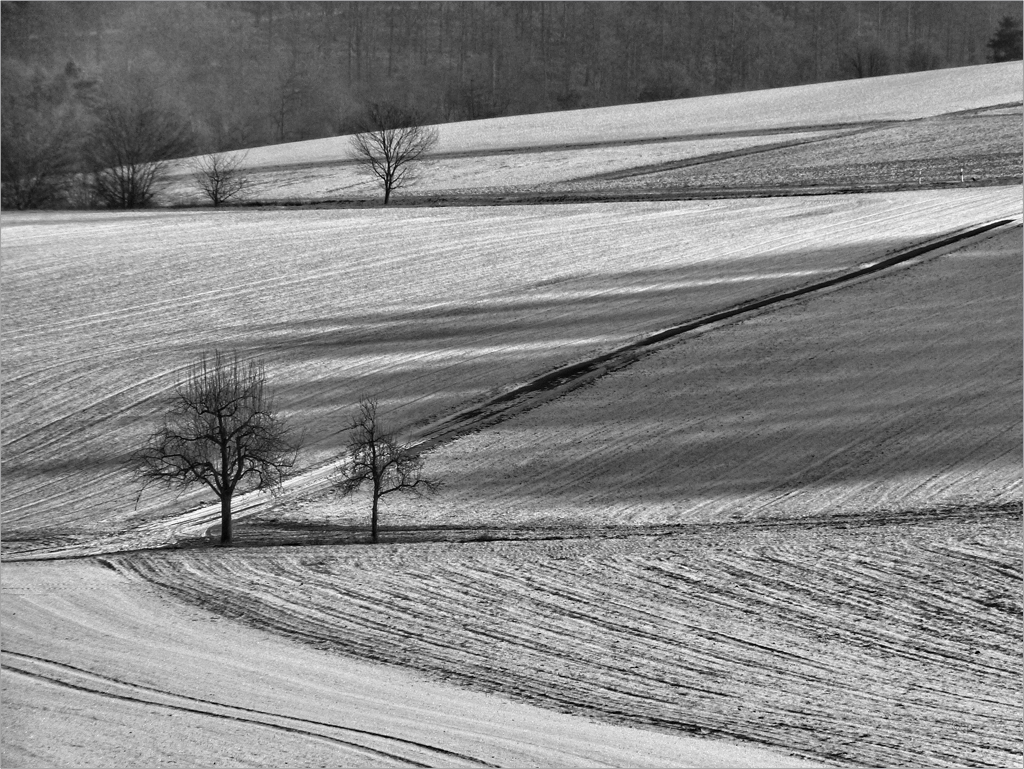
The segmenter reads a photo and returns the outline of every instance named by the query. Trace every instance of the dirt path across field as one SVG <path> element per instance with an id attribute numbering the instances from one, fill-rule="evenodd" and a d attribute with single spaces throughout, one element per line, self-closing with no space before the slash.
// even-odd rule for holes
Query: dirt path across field
<path id="1" fill-rule="evenodd" d="M 313 766 L 802 766 L 810 765 L 767 750 L 602 724 L 440 684 L 396 668 L 361 663 L 239 625 L 171 599 L 153 587 L 92 560 L 2 565 L 2 766 Z"/>

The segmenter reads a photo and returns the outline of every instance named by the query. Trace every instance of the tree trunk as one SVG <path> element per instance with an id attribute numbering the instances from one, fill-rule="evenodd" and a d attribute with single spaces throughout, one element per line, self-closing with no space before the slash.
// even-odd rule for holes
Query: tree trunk
<path id="1" fill-rule="evenodd" d="M 225 495 L 221 497 L 221 534 L 220 545 L 228 545 L 231 541 L 231 495 Z"/>
<path id="2" fill-rule="evenodd" d="M 372 543 L 378 543 L 378 494 L 375 492 L 373 496 L 372 505 L 371 532 Z"/>

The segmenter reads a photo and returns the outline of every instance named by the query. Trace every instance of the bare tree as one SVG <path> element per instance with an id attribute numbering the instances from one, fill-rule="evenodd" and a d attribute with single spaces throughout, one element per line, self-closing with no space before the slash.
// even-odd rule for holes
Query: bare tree
<path id="1" fill-rule="evenodd" d="M 184 489 L 196 485 L 207 485 L 221 502 L 221 545 L 231 542 L 231 503 L 237 491 L 276 490 L 292 472 L 299 444 L 290 438 L 284 421 L 276 414 L 272 396 L 266 384 L 265 363 L 261 360 L 242 361 L 236 352 L 229 356 L 215 350 L 211 358 L 205 354 L 191 368 L 171 398 L 164 424 L 128 462 L 144 488 L 155 480 Z"/>
<path id="2" fill-rule="evenodd" d="M 367 482 L 371 485 L 372 504 L 371 513 L 371 538 L 373 543 L 378 543 L 378 510 L 381 497 L 396 492 L 422 492 L 435 491 L 441 486 L 440 481 L 426 478 L 421 475 L 423 462 L 418 453 L 400 443 L 396 434 L 385 425 L 378 415 L 378 405 L 375 399 L 360 399 L 357 413 L 350 423 L 350 439 L 347 454 L 347 464 L 332 483 L 346 496 L 354 492 Z"/>
<path id="3" fill-rule="evenodd" d="M 853 40 L 849 45 L 847 51 L 848 62 L 853 73 L 857 78 L 867 78 L 885 75 L 890 73 L 891 69 L 890 57 L 885 47 L 876 37 L 868 36 L 862 36 Z"/>
<path id="4" fill-rule="evenodd" d="M 58 204 L 66 198 L 78 161 L 76 150 L 78 135 L 72 116 L 58 113 L 41 114 L 35 113 L 13 114 L 11 118 L 5 108 L 2 121 L 2 141 L 3 151 L 0 157 L 0 184 L 2 188 L 0 199 L 4 208 L 24 209 L 45 207 Z"/>
<path id="5" fill-rule="evenodd" d="M 171 159 L 187 155 L 192 145 L 191 128 L 172 111 L 159 105 L 150 93 L 137 88 L 137 92 L 109 98 L 97 107 L 95 124 L 88 140 L 88 150 L 93 168 L 95 190 L 100 199 L 111 208 L 138 208 L 149 205 L 165 176 L 167 164 Z"/>
<path id="6" fill-rule="evenodd" d="M 59 73 L 47 75 L 40 71 L 31 72 L 17 62 L 5 62 L 2 73 L 0 122 L 2 126 L 2 152 L 0 156 L 0 199 L 4 208 L 22 209 L 69 205 L 75 188 L 76 175 L 81 169 L 82 143 L 87 123 L 87 105 L 96 83 L 82 77 L 72 61 Z"/>
<path id="7" fill-rule="evenodd" d="M 248 153 L 215 153 L 191 159 L 188 163 L 193 181 L 216 208 L 233 199 L 243 198 L 256 184 L 245 168 L 245 163 Z"/>
<path id="8" fill-rule="evenodd" d="M 420 125 L 415 114 L 408 110 L 390 104 L 372 104 L 367 111 L 362 132 L 352 136 L 351 156 L 367 174 L 380 181 L 384 194 L 384 205 L 388 204 L 393 191 L 409 185 L 414 181 L 417 165 L 437 146 L 438 134 L 436 127 Z"/>

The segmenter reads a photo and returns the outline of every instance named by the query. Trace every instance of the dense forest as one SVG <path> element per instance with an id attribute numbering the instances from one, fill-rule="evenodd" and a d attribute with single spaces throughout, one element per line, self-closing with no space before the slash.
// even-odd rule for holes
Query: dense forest
<path id="1" fill-rule="evenodd" d="M 69 93 L 101 88 L 130 80 L 141 81 L 188 117 L 205 144 L 220 150 L 345 133 L 364 102 L 372 98 L 404 103 L 436 122 L 711 94 L 981 63 L 992 59 L 989 42 L 1005 15 L 1021 16 L 1017 2 L 330 2 L 2 2 L 3 92 L 15 94 L 29 81 L 55 77 L 75 80 Z"/>
<path id="2" fill-rule="evenodd" d="M 163 152 L 228 150 L 353 132 L 368 102 L 390 102 L 416 112 L 424 122 L 440 122 L 704 95 L 965 65 L 1020 57 L 1020 2 L 8 2 L 1 6 L 4 185 L 28 163 L 56 162 L 49 175 L 80 163 L 99 116 L 114 120 L 174 122 L 177 141 Z"/>

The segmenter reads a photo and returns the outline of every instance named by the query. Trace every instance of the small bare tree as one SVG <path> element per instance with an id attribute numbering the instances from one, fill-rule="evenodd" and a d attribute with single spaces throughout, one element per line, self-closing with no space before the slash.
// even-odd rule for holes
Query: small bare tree
<path id="1" fill-rule="evenodd" d="M 419 493 L 436 491 L 441 485 L 440 481 L 426 478 L 421 475 L 423 461 L 419 454 L 400 443 L 397 436 L 380 420 L 376 399 L 360 399 L 358 410 L 350 423 L 350 437 L 346 466 L 333 480 L 334 485 L 346 496 L 354 492 L 367 482 L 371 485 L 371 538 L 373 543 L 378 543 L 378 510 L 381 497 L 396 492 L 410 492 Z"/>
<path id="2" fill-rule="evenodd" d="M 282 419 L 276 414 L 272 397 L 266 382 L 265 363 L 261 360 L 242 361 L 236 352 L 230 356 L 214 350 L 212 358 L 204 354 L 191 368 L 171 398 L 164 424 L 129 461 L 129 467 L 143 484 L 140 496 L 148 484 L 157 481 L 184 489 L 194 485 L 207 485 L 221 502 L 221 545 L 231 542 L 231 500 L 237 491 L 276 490 L 291 473 L 298 450 L 298 442 L 293 442 Z"/>
<path id="3" fill-rule="evenodd" d="M 234 199 L 242 198 L 256 185 L 244 166 L 248 153 L 214 153 L 193 158 L 188 163 L 193 180 L 203 194 L 216 208 Z"/>
<path id="4" fill-rule="evenodd" d="M 365 173 L 380 181 L 384 194 L 384 205 L 388 204 L 393 191 L 409 185 L 415 180 L 416 167 L 437 146 L 438 134 L 436 127 L 420 125 L 417 116 L 412 112 L 393 105 L 383 104 L 373 104 L 368 108 L 362 131 L 352 137 L 351 156 Z"/>

